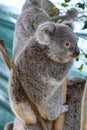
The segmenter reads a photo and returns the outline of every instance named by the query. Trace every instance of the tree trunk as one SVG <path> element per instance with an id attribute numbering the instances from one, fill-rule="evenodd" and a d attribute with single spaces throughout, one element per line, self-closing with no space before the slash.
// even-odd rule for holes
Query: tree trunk
<path id="1" fill-rule="evenodd" d="M 69 111 L 66 113 L 65 118 L 65 126 L 64 130 L 80 130 L 81 113 L 81 101 L 83 93 L 83 92 L 85 85 L 86 80 L 84 79 L 78 78 L 75 78 L 68 80 L 68 84 L 67 88 L 68 86 L 67 95 L 67 102 L 69 105 Z"/>

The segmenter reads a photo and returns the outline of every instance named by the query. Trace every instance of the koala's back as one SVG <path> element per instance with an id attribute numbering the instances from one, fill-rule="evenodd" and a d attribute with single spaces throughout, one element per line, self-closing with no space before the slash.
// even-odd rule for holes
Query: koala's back
<path id="1" fill-rule="evenodd" d="M 39 24 L 45 22 L 43 21 L 48 21 L 48 17 L 46 17 L 47 15 L 45 11 L 38 7 L 34 6 L 35 7 L 31 7 L 31 8 L 24 11 L 22 13 L 19 17 L 16 24 L 14 39 L 13 46 L 13 50 L 14 60 L 19 56 L 23 49 L 26 43 L 31 36 L 33 36 L 37 28 L 37 27 Z"/>

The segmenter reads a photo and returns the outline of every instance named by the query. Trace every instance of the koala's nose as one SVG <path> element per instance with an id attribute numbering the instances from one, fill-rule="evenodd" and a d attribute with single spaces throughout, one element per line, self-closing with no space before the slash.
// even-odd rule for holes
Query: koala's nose
<path id="1" fill-rule="evenodd" d="M 77 57 L 80 53 L 80 51 L 78 47 L 76 46 L 75 50 L 74 51 L 74 57 Z"/>

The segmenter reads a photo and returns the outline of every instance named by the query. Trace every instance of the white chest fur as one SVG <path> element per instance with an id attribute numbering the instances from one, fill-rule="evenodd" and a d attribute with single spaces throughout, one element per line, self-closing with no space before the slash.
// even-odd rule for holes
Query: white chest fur
<path id="1" fill-rule="evenodd" d="M 64 79 L 60 81 L 58 81 L 55 79 L 49 76 L 46 77 L 42 76 L 42 81 L 47 84 L 48 84 L 49 88 L 46 89 L 51 93 L 48 95 L 53 95 L 56 90 L 59 89 L 60 89 L 60 87 L 62 84 L 64 80 Z"/>

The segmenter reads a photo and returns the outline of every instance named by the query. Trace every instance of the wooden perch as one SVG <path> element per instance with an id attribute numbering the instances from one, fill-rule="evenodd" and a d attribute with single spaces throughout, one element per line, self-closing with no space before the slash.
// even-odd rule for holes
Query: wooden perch
<path id="1" fill-rule="evenodd" d="M 14 63 L 12 61 L 9 57 L 7 53 L 6 46 L 5 48 L 4 42 L 1 38 L 0 40 L 0 50 L 7 65 L 10 70 L 13 69 L 13 70 L 18 78 L 19 80 L 19 74 L 15 67 Z"/>
<path id="2" fill-rule="evenodd" d="M 82 99 L 81 110 L 81 129 L 79 130 L 87 130 L 87 80 L 86 82 L 85 89 L 84 90 Z"/>
<path id="3" fill-rule="evenodd" d="M 11 69 L 11 65 L 9 60 L 10 60 L 7 56 L 7 51 L 5 47 L 4 43 L 2 39 L 0 39 L 0 50 L 4 58 L 5 62 L 6 62 L 9 69 Z"/>
<path id="4" fill-rule="evenodd" d="M 54 119 L 53 126 L 52 130 L 63 130 L 64 128 L 64 121 L 65 113 L 63 114 L 58 118 L 55 120 Z M 67 86 L 67 80 L 65 79 L 64 83 L 63 83 L 61 91 L 64 104 L 65 102 L 66 104 L 66 100 Z"/>

